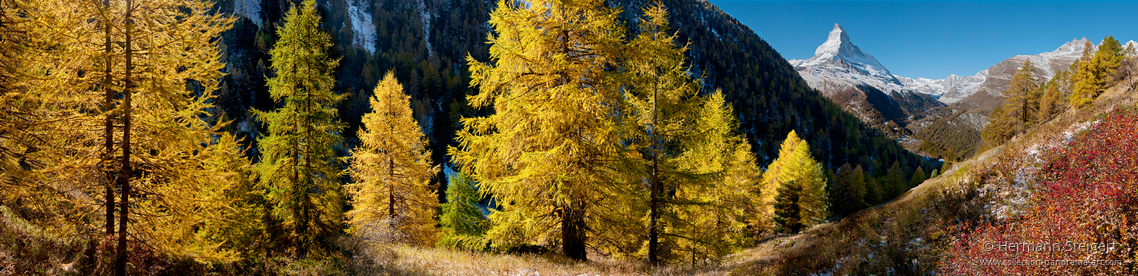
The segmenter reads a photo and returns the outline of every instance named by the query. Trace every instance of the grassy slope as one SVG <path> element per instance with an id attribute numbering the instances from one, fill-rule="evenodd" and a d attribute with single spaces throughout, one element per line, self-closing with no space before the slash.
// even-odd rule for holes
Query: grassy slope
<path id="1" fill-rule="evenodd" d="M 985 151 L 976 157 L 956 164 L 939 177 L 930 179 L 900 196 L 896 200 L 861 211 L 847 218 L 815 227 L 798 235 L 773 239 L 736 255 L 726 263 L 740 263 L 733 274 L 745 274 L 758 271 L 779 274 L 829 271 L 844 274 L 880 273 L 890 271 L 905 274 L 921 274 L 936 270 L 941 255 L 962 222 L 992 221 L 1016 215 L 1017 211 L 1027 207 L 1035 187 L 1031 187 L 1031 180 L 1018 182 L 1012 180 L 1016 175 L 1034 177 L 1033 167 L 1042 163 L 1040 152 L 1047 152 L 1049 147 L 1057 146 L 1093 121 L 1095 116 L 1119 106 L 1131 106 L 1138 103 L 1138 95 L 1124 84 L 1107 90 L 1089 107 L 1082 109 L 1070 109 L 1047 122 L 1037 125 L 1005 144 Z"/>

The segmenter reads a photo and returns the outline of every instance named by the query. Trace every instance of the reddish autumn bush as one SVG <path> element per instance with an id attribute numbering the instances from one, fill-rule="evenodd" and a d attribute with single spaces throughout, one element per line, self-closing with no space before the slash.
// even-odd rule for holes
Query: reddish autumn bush
<path id="1" fill-rule="evenodd" d="M 1046 162 L 1036 179 L 1042 188 L 1023 215 L 992 224 L 966 225 L 961 228 L 972 229 L 959 235 L 951 245 L 940 267 L 947 274 L 987 275 L 998 274 L 1038 275 L 1043 274 L 1086 274 L 1135 275 L 1138 271 L 1135 265 L 1135 247 L 1138 243 L 1138 142 L 1138 111 L 1132 108 L 1114 110 L 1103 115 L 1098 122 L 1045 157 Z"/>

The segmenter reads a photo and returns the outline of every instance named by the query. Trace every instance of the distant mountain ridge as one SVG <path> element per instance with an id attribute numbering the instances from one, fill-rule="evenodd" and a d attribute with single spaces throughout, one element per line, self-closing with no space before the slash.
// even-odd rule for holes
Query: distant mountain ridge
<path id="1" fill-rule="evenodd" d="M 970 156 L 979 147 L 980 131 L 987 125 L 989 113 L 1003 102 L 1003 92 L 1008 88 L 1012 77 L 1025 61 L 1030 60 L 1036 66 L 1035 75 L 1038 82 L 1046 82 L 1059 72 L 1069 69 L 1072 64 L 1081 57 L 1089 40 L 1082 38 L 1066 42 L 1055 50 L 1034 55 L 1018 55 L 997 63 L 986 70 L 987 76 L 974 92 L 962 99 L 948 106 L 931 111 L 925 118 L 909 125 L 914 137 L 925 143 L 917 146 L 924 152 L 939 152 L 943 156 L 962 158 Z M 1134 41 L 1129 41 L 1123 47 L 1130 45 L 1138 46 Z"/>
<path id="2" fill-rule="evenodd" d="M 951 104 L 975 93 L 986 79 L 988 75 L 988 70 L 982 70 L 974 75 L 962 77 L 951 73 L 947 78 L 943 79 L 911 78 L 897 76 L 906 89 L 914 90 L 919 93 L 925 94 L 936 97 L 940 101 L 946 104 Z"/>
<path id="3" fill-rule="evenodd" d="M 852 43 L 848 32 L 836 23 L 824 43 L 817 48 L 814 55 L 806 59 L 793 59 L 788 62 L 809 85 L 866 123 L 887 132 L 900 141 L 908 141 L 908 149 L 927 154 L 922 148 L 935 152 L 956 151 L 955 157 L 967 156 L 979 141 L 979 132 L 987 124 L 987 115 L 1003 101 L 1003 91 L 1007 89 L 1011 78 L 1024 62 L 1029 60 L 1036 65 L 1035 77 L 1041 82 L 1047 81 L 1060 71 L 1068 69 L 1073 62 L 1080 58 L 1088 41 L 1084 38 L 1069 41 L 1052 51 L 1031 55 L 1019 55 L 1009 58 L 971 76 L 950 75 L 944 79 L 912 78 L 894 75 L 875 58 Z M 1138 44 L 1130 40 L 1125 46 Z M 920 145 L 926 141 L 937 145 Z"/>

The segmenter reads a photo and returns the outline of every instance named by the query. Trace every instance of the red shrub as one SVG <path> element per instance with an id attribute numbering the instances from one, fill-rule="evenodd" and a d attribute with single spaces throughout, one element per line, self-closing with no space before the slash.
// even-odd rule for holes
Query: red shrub
<path id="1" fill-rule="evenodd" d="M 1132 109 L 1111 111 L 1088 130 L 1048 156 L 1047 161 L 1037 179 L 1043 189 L 1023 216 L 1012 218 L 995 225 L 981 224 L 968 233 L 957 236 L 941 265 L 946 274 L 1019 274 L 1026 275 L 1087 273 L 1091 274 L 1134 275 L 1138 270 L 1135 266 L 1135 247 L 1138 243 L 1138 145 L 1138 112 Z"/>

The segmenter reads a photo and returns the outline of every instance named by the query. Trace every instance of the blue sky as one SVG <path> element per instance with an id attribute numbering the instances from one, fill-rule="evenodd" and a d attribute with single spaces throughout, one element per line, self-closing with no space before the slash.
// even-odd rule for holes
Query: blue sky
<path id="1" fill-rule="evenodd" d="M 816 47 L 822 44 L 836 22 L 848 32 L 852 43 L 873 56 L 895 75 L 938 79 L 954 74 L 963 76 L 972 75 L 1010 57 L 1021 54 L 1035 54 L 1051 51 L 1074 39 L 1085 37 L 1097 44 L 1108 34 L 1121 41 L 1138 40 L 1138 1 L 1078 2 L 1044 1 L 812 1 L 707 0 L 749 27 L 787 59 L 804 59 L 812 56 Z"/>

